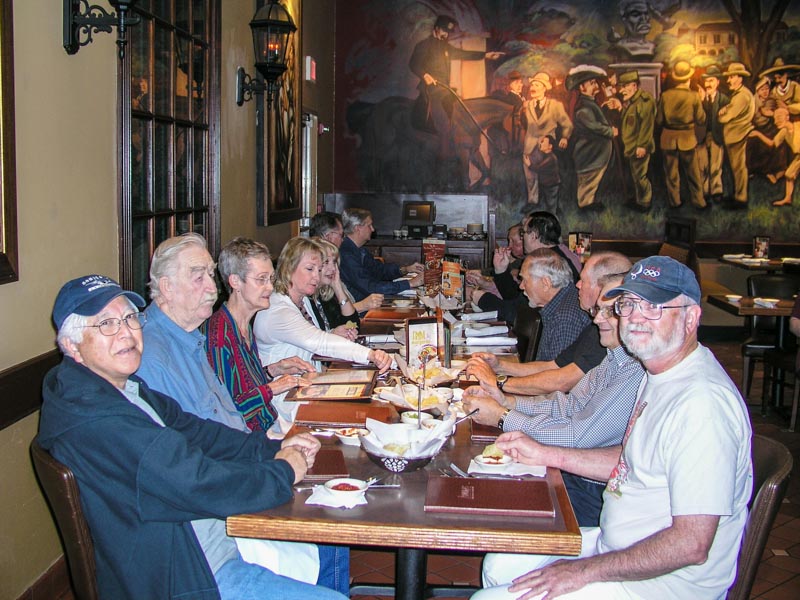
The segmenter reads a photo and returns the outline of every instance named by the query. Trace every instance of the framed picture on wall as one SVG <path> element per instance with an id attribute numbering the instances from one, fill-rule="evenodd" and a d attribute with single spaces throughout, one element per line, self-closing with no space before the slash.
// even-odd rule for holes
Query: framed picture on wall
<path id="1" fill-rule="evenodd" d="M 257 223 L 261 226 L 273 225 L 298 220 L 302 215 L 301 168 L 301 93 L 302 89 L 301 70 L 301 27 L 291 38 L 286 54 L 287 69 L 281 79 L 281 85 L 269 106 L 265 93 L 261 98 L 257 113 Z M 283 3 L 295 23 L 301 23 L 300 2 Z"/>
<path id="2" fill-rule="evenodd" d="M 0 284 L 19 280 L 17 250 L 15 147 L 14 80 L 13 66 L 12 5 L 11 0 L 0 0 L 0 148 L 2 152 L 0 156 Z"/>

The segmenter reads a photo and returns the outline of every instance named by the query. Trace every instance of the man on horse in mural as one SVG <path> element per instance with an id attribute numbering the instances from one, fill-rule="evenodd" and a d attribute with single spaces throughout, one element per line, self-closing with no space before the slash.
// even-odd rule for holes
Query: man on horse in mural
<path id="1" fill-rule="evenodd" d="M 505 55 L 501 52 L 468 51 L 452 46 L 448 41 L 449 36 L 457 27 L 456 19 L 441 14 L 435 21 L 431 37 L 425 39 L 416 44 L 409 63 L 409 68 L 420 80 L 418 87 L 419 95 L 412 111 L 412 123 L 415 128 L 439 135 L 438 159 L 454 158 L 455 154 L 450 121 L 456 97 L 450 86 L 450 60 L 468 60 L 497 59 Z"/>

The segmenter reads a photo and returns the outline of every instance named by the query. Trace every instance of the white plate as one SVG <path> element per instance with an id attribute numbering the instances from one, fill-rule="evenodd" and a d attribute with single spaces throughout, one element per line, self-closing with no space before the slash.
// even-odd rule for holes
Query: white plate
<path id="1" fill-rule="evenodd" d="M 360 445 L 359 435 L 368 435 L 369 431 L 367 429 L 350 427 L 351 428 L 346 428 L 338 429 L 334 431 L 335 436 L 339 439 L 341 443 L 345 445 L 358 446 Z"/>
<path id="2" fill-rule="evenodd" d="M 350 478 L 336 478 L 325 482 L 324 486 L 331 495 L 344 499 L 345 498 L 352 498 L 364 492 L 368 487 L 367 482 L 362 480 Z M 340 486 L 351 486 L 356 489 L 335 489 Z"/>
<path id="3" fill-rule="evenodd" d="M 511 456 L 505 455 L 498 461 L 494 459 L 488 459 L 482 455 L 478 455 L 474 457 L 476 463 L 486 468 L 496 468 L 501 469 L 513 462 Z"/>

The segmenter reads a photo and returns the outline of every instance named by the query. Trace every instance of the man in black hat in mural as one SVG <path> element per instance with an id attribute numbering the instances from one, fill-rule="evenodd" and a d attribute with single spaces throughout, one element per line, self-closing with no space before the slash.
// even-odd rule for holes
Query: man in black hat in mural
<path id="1" fill-rule="evenodd" d="M 422 40 L 415 46 L 409 64 L 410 69 L 420 80 L 418 87 L 419 94 L 412 113 L 412 122 L 414 127 L 439 135 L 439 158 L 448 158 L 454 154 L 452 140 L 450 120 L 456 99 L 450 90 L 450 60 L 468 60 L 497 59 L 505 54 L 501 52 L 468 51 L 452 46 L 447 40 L 457 27 L 457 21 L 452 17 L 440 15 L 435 20 L 431 37 Z"/>
<path id="2" fill-rule="evenodd" d="M 599 90 L 599 80 L 606 77 L 606 72 L 598 66 L 582 64 L 570 69 L 565 82 L 566 88 L 571 91 L 579 90 L 579 97 L 576 103 L 573 121 L 574 131 L 572 136 L 574 165 L 577 176 L 577 201 L 579 210 L 603 211 L 605 206 L 595 200 L 598 188 L 612 156 L 612 139 L 619 134 L 617 128 L 611 126 L 596 101 L 595 96 Z"/>
<path id="3" fill-rule="evenodd" d="M 730 103 L 730 97 L 719 89 L 722 73 L 717 65 L 710 65 L 703 75 L 704 98 L 702 103 L 706 114 L 706 133 L 697 149 L 697 156 L 703 180 L 703 188 L 706 202 L 712 199 L 716 202 L 721 202 L 723 194 L 722 172 L 723 168 L 724 148 L 723 128 L 719 118 L 719 110 Z"/>

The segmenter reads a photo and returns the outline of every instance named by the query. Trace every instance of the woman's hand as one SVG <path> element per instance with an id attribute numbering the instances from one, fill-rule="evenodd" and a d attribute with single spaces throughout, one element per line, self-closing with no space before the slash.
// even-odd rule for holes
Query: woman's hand
<path id="1" fill-rule="evenodd" d="M 371 294 L 362 300 L 353 304 L 357 312 L 361 313 L 371 309 L 375 309 L 380 307 L 382 305 L 384 297 L 382 294 Z"/>
<path id="2" fill-rule="evenodd" d="M 282 375 L 302 375 L 306 373 L 312 373 L 316 371 L 314 365 L 296 356 L 288 357 L 267 366 L 267 371 L 270 376 L 275 377 Z"/>
<path id="3" fill-rule="evenodd" d="M 358 333 L 358 329 L 345 325 L 341 325 L 330 331 L 330 333 L 336 334 L 350 341 L 354 341 L 357 337 Z"/>
<path id="4" fill-rule="evenodd" d="M 380 373 L 387 371 L 391 367 L 392 361 L 392 356 L 381 350 L 370 350 L 368 357 L 369 360 L 378 367 Z"/>
<path id="5" fill-rule="evenodd" d="M 297 375 L 282 375 L 268 384 L 274 395 L 281 394 L 295 388 L 311 386 L 311 380 Z"/>

